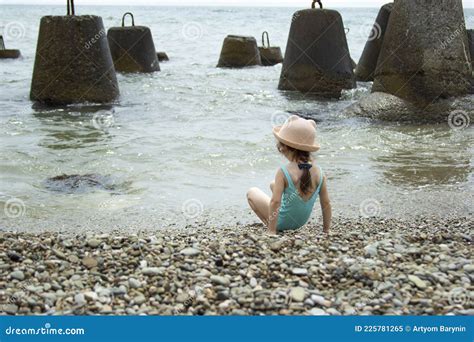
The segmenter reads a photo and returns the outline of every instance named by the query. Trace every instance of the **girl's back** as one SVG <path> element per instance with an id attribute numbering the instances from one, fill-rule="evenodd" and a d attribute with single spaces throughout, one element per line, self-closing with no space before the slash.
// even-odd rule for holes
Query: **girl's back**
<path id="1" fill-rule="evenodd" d="M 301 186 L 303 174 L 299 168 L 290 163 L 286 166 L 281 167 L 281 171 L 284 175 L 285 185 L 282 196 L 281 204 L 279 211 L 277 226 L 278 230 L 289 230 L 296 229 L 304 225 L 309 219 L 315 203 L 318 198 L 323 180 L 322 175 L 322 169 L 312 166 L 307 172 L 311 173 L 310 183 L 305 187 Z"/>
<path id="2" fill-rule="evenodd" d="M 303 174 L 303 170 L 299 169 L 298 164 L 291 162 L 286 165 L 286 169 L 287 169 L 293 183 L 298 191 L 299 195 L 304 199 L 307 200 L 312 197 L 318 186 L 320 182 L 321 174 L 321 169 L 314 165 L 309 171 L 311 174 L 311 185 L 310 189 L 311 189 L 309 193 L 303 194 L 301 190 L 301 179 Z M 285 177 L 285 190 L 289 185 L 287 180 Z"/>

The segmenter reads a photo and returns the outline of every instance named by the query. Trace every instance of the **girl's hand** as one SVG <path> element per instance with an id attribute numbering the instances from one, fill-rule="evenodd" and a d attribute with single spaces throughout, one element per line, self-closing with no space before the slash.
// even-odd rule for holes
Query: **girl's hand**
<path id="1" fill-rule="evenodd" d="M 323 182 L 322 187 L 320 193 L 320 203 L 322 211 L 323 217 L 323 232 L 328 235 L 331 223 L 332 217 L 332 210 L 327 187 L 327 179 L 325 175 L 323 178 Z"/>
<path id="2" fill-rule="evenodd" d="M 268 227 L 268 231 L 272 234 L 277 234 L 277 225 L 282 196 L 285 186 L 285 177 L 282 170 L 280 169 L 276 173 L 274 184 L 272 187 L 272 197 L 270 201 L 269 211 Z"/>

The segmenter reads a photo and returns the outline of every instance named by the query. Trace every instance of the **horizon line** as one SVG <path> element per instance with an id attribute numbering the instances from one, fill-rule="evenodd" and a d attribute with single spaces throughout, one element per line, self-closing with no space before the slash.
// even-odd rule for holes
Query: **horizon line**
<path id="1" fill-rule="evenodd" d="M 282 5 L 278 6 L 261 4 L 263 5 L 251 5 L 253 4 L 238 5 L 234 4 L 230 5 L 223 4 L 215 5 L 190 5 L 178 4 L 174 5 L 154 4 L 147 4 L 149 5 L 141 4 L 120 5 L 110 4 L 82 4 L 75 7 L 82 7 L 86 6 L 93 7 L 259 7 L 282 8 L 299 8 L 298 6 L 290 5 Z M 18 4 L 12 3 L 0 3 L 0 6 L 6 5 L 15 6 L 34 6 L 38 7 L 43 6 L 47 6 L 62 7 L 65 5 L 59 4 L 51 4 L 23 3 Z M 380 8 L 376 6 L 373 7 L 359 6 L 349 7 L 345 6 L 335 6 L 331 8 L 369 8 L 367 9 Z M 328 7 L 324 9 L 329 9 Z"/>
<path id="2" fill-rule="evenodd" d="M 272 5 L 264 5 L 266 4 L 256 5 L 248 4 L 242 5 L 234 4 L 228 5 L 224 4 L 214 5 L 207 4 L 199 5 L 171 4 L 165 5 L 167 4 L 131 4 L 127 5 L 121 4 L 122 5 L 110 4 L 83 4 L 78 7 L 88 6 L 89 7 L 226 7 L 233 8 L 231 7 L 239 8 L 243 7 L 254 8 L 264 7 L 269 8 L 300 8 L 299 6 L 289 5 L 282 5 L 278 6 Z M 0 6 L 33 6 L 37 7 L 44 6 L 63 7 L 63 4 L 54 4 L 50 3 L 45 4 L 31 3 L 17 3 L 1 2 Z M 379 6 L 368 7 L 368 6 L 337 6 L 331 6 L 331 8 L 358 9 L 378 9 Z M 472 7 L 468 6 L 463 6 L 464 9 L 474 9 L 474 4 Z M 330 9 L 329 7 L 324 9 Z"/>

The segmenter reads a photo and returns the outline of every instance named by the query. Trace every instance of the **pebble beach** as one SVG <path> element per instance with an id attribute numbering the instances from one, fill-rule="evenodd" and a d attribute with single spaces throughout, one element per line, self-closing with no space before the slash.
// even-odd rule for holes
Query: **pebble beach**
<path id="1" fill-rule="evenodd" d="M 323 234 L 320 227 L 306 226 L 300 230 L 273 236 L 266 234 L 262 225 L 239 226 L 222 228 L 202 227 L 187 229 L 162 229 L 131 234 L 122 232 L 61 233 L 55 232 L 30 233 L 0 232 L 0 289 L 1 314 L 94 315 L 340 315 L 474 315 L 474 267 L 472 255 L 473 223 L 472 217 L 441 219 L 418 218 L 407 221 L 375 218 L 344 219 L 339 217 L 335 220 L 329 237 Z"/>

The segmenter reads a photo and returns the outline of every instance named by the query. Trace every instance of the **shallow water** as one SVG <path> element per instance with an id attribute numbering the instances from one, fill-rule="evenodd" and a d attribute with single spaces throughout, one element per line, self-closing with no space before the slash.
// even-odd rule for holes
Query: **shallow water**
<path id="1" fill-rule="evenodd" d="M 277 168 L 283 161 L 276 151 L 271 129 L 292 113 L 314 118 L 318 123 L 318 133 L 322 148 L 316 158 L 329 177 L 330 191 L 335 212 L 345 216 L 372 215 L 404 217 L 418 215 L 472 215 L 474 129 L 453 130 L 447 125 L 405 125 L 373 122 L 363 118 L 348 118 L 341 114 L 344 108 L 368 93 L 370 84 L 361 84 L 338 101 L 320 100 L 305 96 L 280 92 L 277 87 L 281 66 L 231 70 L 215 69 L 223 39 L 228 33 L 259 36 L 263 30 L 269 31 L 271 43 L 285 49 L 291 16 L 295 8 L 125 8 L 77 6 L 77 14 L 97 14 L 103 17 L 106 28 L 119 25 L 122 13 L 132 9 L 137 24 L 150 26 L 157 50 L 167 52 L 171 60 L 160 64 L 162 72 L 145 75 L 118 75 L 121 98 L 113 107 L 76 106 L 60 109 L 38 108 L 28 100 L 40 16 L 51 14 L 64 14 L 64 7 L 39 7 L 1 6 L 0 30 L 10 32 L 6 40 L 7 47 L 22 49 L 23 60 L 0 61 L 0 207 L 0 227 L 4 229 L 79 229 L 152 228 L 170 224 L 183 225 L 209 221 L 214 224 L 231 224 L 254 221 L 247 208 L 245 193 L 250 186 L 267 188 Z M 350 29 L 348 41 L 353 59 L 358 61 L 378 9 L 341 9 L 345 26 Z M 94 191 L 66 192 L 53 191 L 44 185 L 47 179 L 63 174 L 101 174 L 113 184 L 114 192 L 98 188 Z M 467 27 L 474 27 L 473 10 L 465 10 Z"/>

